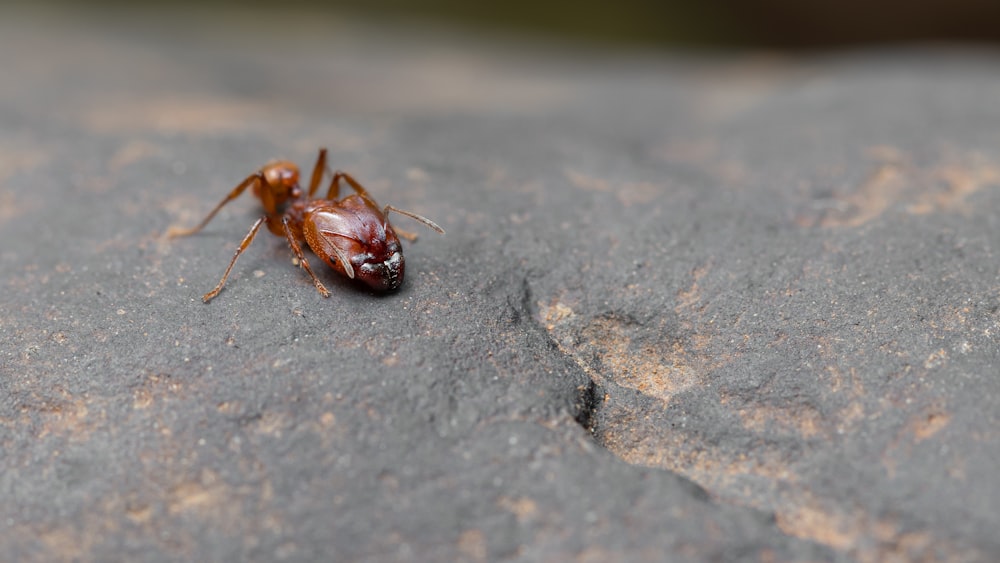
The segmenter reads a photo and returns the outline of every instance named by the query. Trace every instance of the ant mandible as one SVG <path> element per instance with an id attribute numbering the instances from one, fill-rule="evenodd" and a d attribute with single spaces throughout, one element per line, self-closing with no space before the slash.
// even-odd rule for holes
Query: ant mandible
<path id="1" fill-rule="evenodd" d="M 236 251 L 217 286 L 202 297 L 206 303 L 219 294 L 238 258 L 252 242 L 263 223 L 272 233 L 286 238 L 299 263 L 312 279 L 315 286 L 323 297 L 329 297 L 330 293 L 313 272 L 303 253 L 300 243 L 305 242 L 311 250 L 329 266 L 346 277 L 360 281 L 376 292 L 396 290 L 403 283 L 404 261 L 398 235 L 413 242 L 417 235 L 401 230 L 395 230 L 386 218 L 390 211 L 407 216 L 442 234 L 444 230 L 432 221 L 420 215 L 387 205 L 381 209 L 364 187 L 348 174 L 340 171 L 334 172 L 325 199 L 313 199 L 326 170 L 327 151 L 324 147 L 319 153 L 310 181 L 308 193 L 304 195 L 299 185 L 299 169 L 294 163 L 287 161 L 272 161 L 237 185 L 197 226 L 189 229 L 170 228 L 168 237 L 188 236 L 202 230 L 222 207 L 239 196 L 251 185 L 266 213 L 255 222 Z M 341 179 L 357 193 L 338 199 Z"/>

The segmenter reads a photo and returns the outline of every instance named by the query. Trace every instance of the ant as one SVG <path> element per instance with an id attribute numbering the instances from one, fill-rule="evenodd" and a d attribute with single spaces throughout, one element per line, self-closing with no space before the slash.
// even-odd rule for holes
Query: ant
<path id="1" fill-rule="evenodd" d="M 434 222 L 420 215 L 388 205 L 381 209 L 364 187 L 348 174 L 340 171 L 334 172 L 325 199 L 314 198 L 324 173 L 329 171 L 326 164 L 327 149 L 321 148 L 311 176 L 308 193 L 304 195 L 299 185 L 299 169 L 294 163 L 284 160 L 272 161 L 242 181 L 195 227 L 188 229 L 170 228 L 167 237 L 187 236 L 201 231 L 223 206 L 235 199 L 252 185 L 254 194 L 261 201 L 265 214 L 255 222 L 241 243 L 216 287 L 202 297 L 206 303 L 219 294 L 238 258 L 252 242 L 261 226 L 265 224 L 272 233 L 286 238 L 299 263 L 312 279 L 316 288 L 323 297 L 329 297 L 330 293 L 313 272 L 301 249 L 302 241 L 330 267 L 348 278 L 358 280 L 376 292 L 386 292 L 400 288 L 404 273 L 404 261 L 398 236 L 413 242 L 418 236 L 402 230 L 394 230 L 386 217 L 390 211 L 407 216 L 442 234 L 444 230 Z M 338 199 L 341 179 L 357 193 Z"/>

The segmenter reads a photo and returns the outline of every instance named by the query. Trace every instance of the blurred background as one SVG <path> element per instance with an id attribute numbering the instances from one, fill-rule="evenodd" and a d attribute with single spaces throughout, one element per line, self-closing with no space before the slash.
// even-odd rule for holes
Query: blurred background
<path id="1" fill-rule="evenodd" d="M 994 42 L 1000 40 L 1000 0 L 618 0 L 614 2 L 595 0 L 508 0 L 504 2 L 470 2 L 462 0 L 370 0 L 362 2 L 340 0 L 284 2 L 280 4 L 260 2 L 182 1 L 168 3 L 171 9 L 210 4 L 299 11 L 350 13 L 355 16 L 385 19 L 398 24 L 420 19 L 424 23 L 456 24 L 496 32 L 525 33 L 578 40 L 650 46 L 741 47 L 789 49 L 815 49 L 904 42 Z M 101 4 L 132 8 L 137 4 L 110 0 Z M 158 3 L 142 3 L 145 8 Z"/>

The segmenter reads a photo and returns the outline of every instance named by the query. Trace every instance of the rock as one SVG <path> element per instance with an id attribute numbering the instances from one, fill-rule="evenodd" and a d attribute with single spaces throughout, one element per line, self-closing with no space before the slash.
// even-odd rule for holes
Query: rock
<path id="1" fill-rule="evenodd" d="M 0 58 L 9 78 L 0 94 L 0 277 L 0 386 L 0 560 L 568 560 L 988 560 L 998 558 L 997 377 L 998 287 L 993 245 L 1000 162 L 992 53 L 916 50 L 795 59 L 569 51 L 375 26 L 360 21 L 251 14 L 234 25 L 210 10 L 196 15 L 83 19 L 18 11 L 0 23 Z M 407 277 L 400 291 L 379 297 L 321 270 L 332 297 L 320 297 L 281 239 L 262 233 L 241 259 L 220 296 L 202 303 L 260 210 L 250 194 L 229 205 L 197 236 L 167 240 L 167 228 L 195 224 L 237 183 L 273 157 L 292 158 L 308 170 L 320 145 L 329 147 L 333 166 L 358 176 L 378 200 L 426 215 L 448 229 L 406 245 Z"/>

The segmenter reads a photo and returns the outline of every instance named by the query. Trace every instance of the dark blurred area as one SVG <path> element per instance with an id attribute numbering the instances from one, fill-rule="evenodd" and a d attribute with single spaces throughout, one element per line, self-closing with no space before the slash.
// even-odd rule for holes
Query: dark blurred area
<path id="1" fill-rule="evenodd" d="M 156 6 L 176 8 L 210 5 L 322 12 L 349 12 L 355 15 L 399 21 L 417 19 L 427 23 L 442 22 L 493 31 L 523 33 L 589 41 L 661 46 L 748 47 L 807 49 L 908 42 L 995 42 L 1000 40 L 1000 0 L 698 0 L 620 0 L 613 2 L 594 0 L 509 0 L 505 2 L 471 2 L 455 0 L 376 0 L 353 2 L 340 0 L 273 3 L 217 1 L 190 2 L 183 0 Z M 101 3 L 133 8 L 135 4 L 112 1 Z"/>

